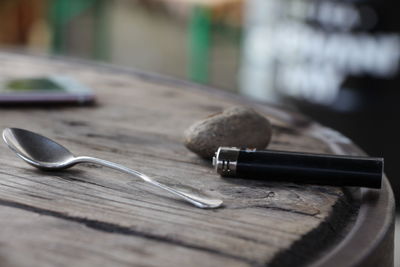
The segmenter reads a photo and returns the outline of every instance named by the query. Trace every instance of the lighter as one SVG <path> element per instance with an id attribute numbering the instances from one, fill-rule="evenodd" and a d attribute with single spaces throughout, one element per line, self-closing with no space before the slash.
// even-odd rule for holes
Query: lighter
<path id="1" fill-rule="evenodd" d="M 331 155 L 291 152 L 267 150 L 241 149 L 237 148 L 220 147 L 217 151 L 213 160 L 213 164 L 220 175 L 227 177 L 235 177 L 249 179 L 261 179 L 266 180 L 313 184 L 339 186 L 355 186 L 373 188 L 380 188 L 383 174 L 383 158 L 379 158 Z"/>

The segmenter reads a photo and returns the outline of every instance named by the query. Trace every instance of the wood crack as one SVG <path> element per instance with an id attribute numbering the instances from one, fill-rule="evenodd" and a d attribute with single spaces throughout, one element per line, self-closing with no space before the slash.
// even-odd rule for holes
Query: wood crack
<path id="1" fill-rule="evenodd" d="M 60 212 L 40 208 L 8 200 L 0 199 L 0 205 L 24 210 L 36 213 L 41 215 L 53 217 L 85 225 L 87 227 L 101 232 L 139 237 L 153 240 L 186 248 L 205 252 L 228 258 L 234 259 L 240 261 L 247 263 L 252 266 L 261 266 L 261 264 L 246 258 L 205 247 L 187 243 L 171 238 L 148 233 L 143 233 L 127 227 L 111 223 L 91 219 L 73 216 Z"/>
<path id="2" fill-rule="evenodd" d="M 319 214 L 319 212 L 315 213 L 309 213 L 293 209 L 286 208 L 274 206 L 265 205 L 261 204 L 254 204 L 256 205 L 251 205 L 244 207 L 230 208 L 232 209 L 255 208 L 259 208 L 276 210 L 293 213 L 296 214 L 307 216 L 314 217 Z"/>
<path id="3" fill-rule="evenodd" d="M 357 215 L 359 208 L 359 203 L 355 201 L 351 208 L 345 207 L 342 206 L 349 205 L 348 201 L 348 197 L 345 193 L 344 199 L 346 200 L 340 199 L 332 206 L 332 213 L 326 218 L 322 222 L 318 227 L 305 234 L 302 238 L 293 243 L 290 249 L 282 251 L 276 255 L 269 263 L 269 266 L 305 266 L 313 260 L 318 254 L 327 249 L 334 246 L 341 238 L 344 234 L 345 229 L 349 227 L 354 221 L 354 219 Z M 330 240 L 330 242 L 325 242 L 325 240 Z"/>

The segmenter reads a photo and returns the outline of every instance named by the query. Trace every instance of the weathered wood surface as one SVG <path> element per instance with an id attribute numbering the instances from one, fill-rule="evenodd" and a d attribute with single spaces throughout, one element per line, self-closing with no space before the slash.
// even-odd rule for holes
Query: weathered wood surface
<path id="1" fill-rule="evenodd" d="M 251 105 L 270 118 L 275 128 L 270 148 L 274 149 L 338 153 L 361 153 L 345 138 L 330 130 L 310 122 L 295 114 L 209 90 L 198 88 L 188 83 L 117 68 L 12 54 L 0 54 L 0 79 L 62 74 L 69 75 L 94 88 L 98 98 L 98 105 L 91 107 L 4 108 L 0 110 L 0 128 L 11 127 L 27 128 L 52 138 L 69 148 L 77 155 L 88 155 L 115 161 L 147 174 L 168 185 L 190 191 L 200 191 L 224 200 L 224 207 L 216 210 L 200 210 L 135 178 L 99 166 L 86 164 L 64 172 L 41 172 L 25 164 L 2 144 L 0 151 L 0 266 L 221 266 L 300 265 L 317 259 L 342 240 L 357 219 L 359 190 L 346 191 L 341 188 L 227 179 L 222 179 L 215 173 L 210 164 L 187 150 L 182 143 L 183 131 L 195 121 L 232 105 L 241 104 Z M 387 212 L 394 208 L 387 204 Z"/>

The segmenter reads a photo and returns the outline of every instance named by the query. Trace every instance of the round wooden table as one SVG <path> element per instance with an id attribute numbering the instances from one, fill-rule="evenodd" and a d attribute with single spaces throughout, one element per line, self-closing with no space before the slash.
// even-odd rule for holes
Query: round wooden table
<path id="1" fill-rule="evenodd" d="M 99 166 L 86 164 L 61 172 L 43 172 L 32 168 L 16 157 L 3 143 L 0 149 L 0 266 L 256 266 L 393 266 L 394 199 L 386 177 L 381 190 L 375 190 L 253 181 L 237 179 L 223 179 L 216 174 L 210 163 L 201 159 L 186 149 L 182 143 L 182 132 L 195 121 L 233 105 L 251 106 L 267 116 L 273 123 L 272 149 L 359 155 L 364 153 L 341 134 L 317 124 L 295 113 L 187 82 L 112 66 L 74 60 L 56 59 L 17 54 L 0 53 L 0 78 L 20 78 L 61 74 L 70 76 L 93 88 L 99 100 L 95 106 L 5 107 L 1 109 L 0 126 L 26 128 L 54 139 L 72 150 L 75 154 L 95 156 L 117 162 L 147 174 L 168 185 L 188 191 L 200 191 L 224 200 L 224 207 L 216 210 L 199 209 L 154 188 L 137 179 Z"/>

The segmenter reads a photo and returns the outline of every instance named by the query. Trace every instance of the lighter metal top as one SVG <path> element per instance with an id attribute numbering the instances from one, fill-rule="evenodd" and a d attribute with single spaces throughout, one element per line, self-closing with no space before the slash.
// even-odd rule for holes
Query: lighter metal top
<path id="1" fill-rule="evenodd" d="M 231 147 L 220 147 L 216 152 L 214 157 L 213 158 L 213 165 L 218 173 L 222 176 L 235 176 L 236 174 L 237 161 L 238 159 L 240 149 L 239 148 Z"/>

